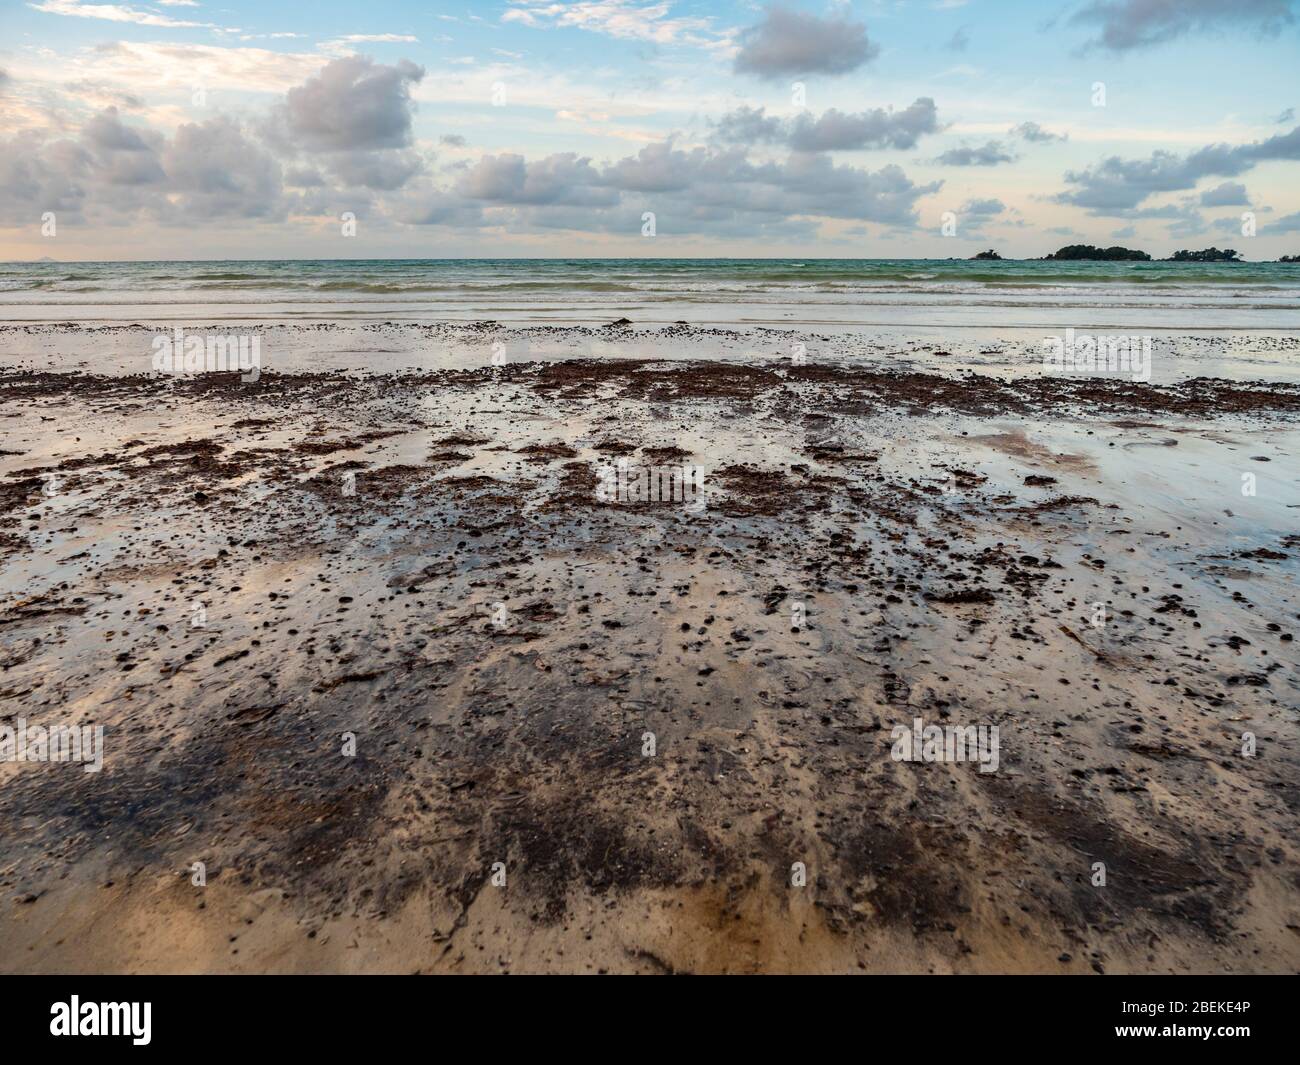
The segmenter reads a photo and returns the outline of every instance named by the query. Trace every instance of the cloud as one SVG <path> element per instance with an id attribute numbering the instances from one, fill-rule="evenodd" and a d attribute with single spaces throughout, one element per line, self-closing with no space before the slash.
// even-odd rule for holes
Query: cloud
<path id="1" fill-rule="evenodd" d="M 418 38 L 408 34 L 360 34 L 346 35 L 336 39 L 339 43 L 418 43 Z"/>
<path id="2" fill-rule="evenodd" d="M 1248 206 L 1250 202 L 1245 184 L 1224 182 L 1214 188 L 1202 192 L 1200 196 L 1200 205 L 1205 206 Z"/>
<path id="3" fill-rule="evenodd" d="M 1175 219 L 1165 228 L 1168 234 L 1173 237 L 1189 237 L 1205 233 L 1207 229 L 1207 224 L 1203 216 L 1194 207 L 1186 206 L 1175 210 L 1169 215 L 1161 215 L 1161 217 L 1171 217 Z M 1139 212 L 1139 216 L 1155 217 L 1150 213 L 1143 215 Z"/>
<path id="4" fill-rule="evenodd" d="M 467 144 L 467 140 L 463 135 L 455 134 L 442 134 L 439 139 L 440 144 L 455 148 L 464 148 Z"/>
<path id="5" fill-rule="evenodd" d="M 408 34 L 383 33 L 385 34 L 350 34 L 322 42 L 319 46 L 320 51 L 330 56 L 346 56 L 355 54 L 357 50 L 356 46 L 364 44 L 387 44 L 392 43 L 419 44 L 418 38 Z"/>
<path id="6" fill-rule="evenodd" d="M 325 179 L 319 171 L 309 167 L 299 167 L 290 169 L 284 173 L 284 185 L 299 188 L 320 188 L 326 185 Z"/>
<path id="7" fill-rule="evenodd" d="M 94 45 L 59 61 L 61 76 L 76 76 L 119 88 L 146 99 L 161 93 L 181 93 L 188 99 L 195 85 L 203 86 L 213 107 L 219 104 L 221 92 L 281 94 L 318 72 L 325 61 L 320 54 L 280 52 L 261 48 L 169 43 L 164 41 L 146 42 L 113 41 Z M 44 73 L 44 62 L 32 72 Z"/>
<path id="8" fill-rule="evenodd" d="M 520 205 L 551 205 L 560 204 L 591 207 L 614 205 L 618 200 L 618 192 L 606 186 L 601 174 L 591 166 L 590 160 L 572 153 L 558 153 L 529 164 L 522 156 L 515 154 L 489 155 L 483 157 L 459 177 L 455 191 L 465 199 Z"/>
<path id="9" fill-rule="evenodd" d="M 86 181 L 95 162 L 85 147 L 69 139 L 61 139 L 44 144 L 35 132 L 25 131 L 7 140 L 0 141 L 0 222 L 10 225 L 33 224 L 46 211 L 54 211 L 59 217 L 82 218 L 87 193 Z"/>
<path id="10" fill-rule="evenodd" d="M 669 201 L 675 211 L 694 205 L 720 212 L 782 217 L 801 214 L 872 221 L 892 225 L 915 224 L 914 202 L 921 196 L 939 190 L 941 182 L 918 187 L 894 164 L 873 171 L 835 163 L 826 155 L 793 154 L 783 163 L 753 164 L 742 150 L 677 150 L 669 143 L 652 145 L 606 169 L 603 176 L 612 186 L 628 191 L 676 193 Z"/>
<path id="11" fill-rule="evenodd" d="M 898 165 L 890 164 L 874 171 L 843 165 L 838 167 L 825 155 L 812 156 L 796 154 L 772 176 L 775 184 L 785 193 L 783 200 L 778 200 L 773 209 L 786 213 L 811 214 L 911 227 L 916 224 L 915 202 L 922 196 L 937 192 L 942 186 L 942 181 L 917 186 Z"/>
<path id="12" fill-rule="evenodd" d="M 880 48 L 868 39 L 865 24 L 852 21 L 849 17 L 832 15 L 824 17 L 776 6 L 767 9 L 764 20 L 740 34 L 740 48 L 734 59 L 734 72 L 770 79 L 811 74 L 841 75 L 856 70 L 877 56 Z"/>
<path id="13" fill-rule="evenodd" d="M 1065 182 L 1076 187 L 1054 196 L 1055 201 L 1084 208 L 1094 215 L 1126 215 L 1154 194 L 1192 189 L 1202 179 L 1209 176 L 1234 177 L 1251 169 L 1260 162 L 1275 160 L 1300 161 L 1300 125 L 1287 133 L 1243 145 L 1216 144 L 1199 149 L 1185 156 L 1158 149 L 1147 159 L 1129 160 L 1113 156 L 1081 171 L 1066 171 Z"/>
<path id="14" fill-rule="evenodd" d="M 1291 233 L 1300 232 L 1300 211 L 1279 218 L 1269 224 L 1267 228 L 1269 233 Z"/>
<path id="15" fill-rule="evenodd" d="M 965 146 L 949 150 L 941 154 L 935 161 L 941 165 L 956 166 L 992 166 L 1005 162 L 1013 162 L 1016 157 L 1008 152 L 1000 142 L 991 141 L 982 146 L 970 147 Z"/>
<path id="16" fill-rule="evenodd" d="M 197 224 L 231 218 L 277 220 L 286 215 L 279 165 L 265 148 L 252 140 L 237 120 L 224 116 L 180 126 L 171 140 L 159 133 L 125 124 L 114 107 L 93 115 L 75 138 L 46 139 L 37 131 L 25 131 L 0 144 L 0 220 L 10 224 L 29 224 L 49 209 L 67 220 L 116 225 L 145 220 L 166 224 Z"/>
<path id="17" fill-rule="evenodd" d="M 664 0 L 653 0 L 647 3 L 634 0 L 584 0 L 578 3 L 562 4 L 547 0 L 510 0 L 510 6 L 501 17 L 501 22 L 517 22 L 535 29 L 553 26 L 577 28 L 621 39 L 641 40 L 663 45 L 688 44 L 715 47 L 724 44 L 730 35 L 716 33 L 711 18 L 690 16 L 668 17 L 672 5 Z"/>
<path id="18" fill-rule="evenodd" d="M 291 218 L 336 217 L 339 209 L 354 210 L 379 224 L 483 228 L 522 233 L 561 229 L 581 233 L 638 234 L 644 210 L 656 212 L 661 232 L 768 240 L 813 239 L 828 220 L 845 220 L 898 230 L 917 226 L 917 201 L 942 189 L 942 181 L 918 184 L 897 164 L 873 169 L 836 163 L 825 149 L 835 145 L 907 145 L 935 125 L 934 102 L 924 97 L 908 108 L 771 120 L 761 111 L 747 116 L 763 131 L 770 120 L 790 149 L 783 161 L 753 160 L 748 144 L 681 147 L 674 136 L 647 144 L 634 153 L 604 161 L 565 151 L 538 158 L 505 151 L 465 159 L 463 152 L 439 167 L 437 155 L 413 142 L 411 88 L 424 73 L 411 63 L 379 64 L 363 56 L 334 59 L 285 91 L 260 122 L 219 114 L 200 122 L 181 122 L 170 135 L 134 121 L 112 106 L 95 111 L 70 135 L 51 130 L 26 130 L 0 141 L 0 221 L 29 227 L 47 210 L 95 225 L 190 225 L 198 227 L 232 220 L 271 223 Z M 462 149 L 465 141 L 450 133 L 445 142 Z M 980 203 L 972 210 L 993 212 L 993 204 Z"/>
<path id="19" fill-rule="evenodd" d="M 214 28 L 214 24 L 177 19 L 151 12 L 139 10 L 126 5 L 81 3 L 76 0 L 45 0 L 41 3 L 28 4 L 36 10 L 51 14 L 87 18 L 157 27 L 180 28 Z"/>
<path id="20" fill-rule="evenodd" d="M 1086 44 L 1118 52 L 1156 45 L 1192 32 L 1235 28 L 1252 29 L 1262 34 L 1275 34 L 1294 21 L 1291 0 L 1095 0 L 1072 16 L 1071 22 L 1099 25 L 1099 35 Z"/>
<path id="21" fill-rule="evenodd" d="M 998 218 L 1008 213 L 1008 207 L 998 198 L 973 198 L 967 200 L 958 208 L 957 213 L 962 219 L 963 225 L 967 232 L 977 236 L 982 235 L 983 227 L 996 221 L 1006 224 L 1016 224 L 1008 218 Z"/>
<path id="22" fill-rule="evenodd" d="M 0 168 L 0 194 L 5 218 L 37 219 L 44 210 L 56 210 L 106 226 L 148 220 L 163 224 L 201 224 L 224 219 L 281 220 L 291 212 L 316 210 L 332 196 L 347 193 L 349 204 L 370 205 L 376 193 L 393 193 L 424 173 L 432 157 L 412 147 L 410 87 L 424 75 L 421 68 L 405 61 L 389 66 L 356 56 L 331 61 L 288 90 L 266 119 L 249 128 L 227 114 L 178 125 L 170 138 L 152 129 L 125 122 L 115 106 L 94 113 L 73 137 L 53 137 L 49 131 L 28 130 L 0 147 L 0 153 L 22 153 Z M 285 166 L 288 184 L 299 192 L 286 193 Z"/>
<path id="23" fill-rule="evenodd" d="M 467 202 L 444 191 L 433 189 L 408 190 L 393 206 L 392 214 L 395 220 L 402 224 L 419 226 L 434 225 L 458 228 L 477 228 L 487 223 L 481 206 Z"/>
<path id="24" fill-rule="evenodd" d="M 649 193 L 680 192 L 695 186 L 729 180 L 750 181 L 755 172 L 749 166 L 743 149 L 733 149 L 720 152 L 698 148 L 688 151 L 676 149 L 670 140 L 645 146 L 634 156 L 625 157 L 606 169 L 605 178 L 613 185 L 624 190 Z"/>
<path id="25" fill-rule="evenodd" d="M 960 208 L 958 213 L 964 216 L 981 216 L 986 218 L 1004 213 L 1007 209 L 1005 205 L 1001 200 L 993 198 L 967 200 Z"/>
<path id="26" fill-rule="evenodd" d="M 426 165 L 425 159 L 417 152 L 396 150 L 333 153 L 328 158 L 326 166 L 336 181 L 348 186 L 359 186 L 379 190 L 394 190 L 402 187 L 410 179 L 424 170 Z"/>
<path id="27" fill-rule="evenodd" d="M 880 148 L 911 149 L 921 135 L 936 133 L 938 128 L 936 107 L 933 98 L 921 97 L 908 107 L 897 112 L 880 109 L 853 114 L 844 114 L 834 109 L 828 110 L 815 122 L 806 113 L 797 117 L 789 134 L 789 146 L 796 151 L 817 151 Z"/>
<path id="28" fill-rule="evenodd" d="M 129 187 L 150 185 L 163 181 L 166 176 L 158 154 L 164 139 L 151 131 L 139 131 L 122 123 L 116 108 L 109 108 L 92 117 L 82 130 L 81 142 L 95 162 L 96 179 L 108 187 Z"/>
<path id="29" fill-rule="evenodd" d="M 949 50 L 956 52 L 964 52 L 967 48 L 970 42 L 970 38 L 966 31 L 966 27 L 959 27 L 948 41 L 945 46 Z"/>
<path id="30" fill-rule="evenodd" d="M 1026 121 L 1009 130 L 1010 135 L 1019 137 L 1030 143 L 1042 143 L 1068 140 L 1068 134 L 1058 134 L 1045 129 L 1036 122 Z"/>
<path id="31" fill-rule="evenodd" d="M 1295 116 L 1295 111 L 1293 107 L 1288 107 L 1279 114 L 1274 121 L 1278 124 L 1285 124 L 1294 120 Z"/>
<path id="32" fill-rule="evenodd" d="M 806 112 L 788 120 L 766 115 L 764 108 L 742 107 L 723 116 L 716 125 L 714 139 L 722 143 L 778 143 L 796 151 L 811 152 L 876 148 L 911 149 L 922 135 L 935 133 L 938 129 L 937 112 L 933 98 L 921 97 L 901 111 L 880 108 L 857 113 L 843 113 L 835 109 L 828 110 L 815 119 Z"/>
<path id="33" fill-rule="evenodd" d="M 790 121 L 776 116 L 766 116 L 766 108 L 744 106 L 725 114 L 715 124 L 713 139 L 720 143 L 748 144 L 782 142 L 788 138 Z"/>
<path id="34" fill-rule="evenodd" d="M 898 228 L 916 225 L 916 200 L 941 188 L 941 182 L 917 186 L 898 166 L 885 166 L 876 171 L 834 164 L 828 156 L 793 153 L 784 163 L 753 163 L 742 148 L 679 148 L 670 140 L 644 146 L 639 152 L 602 167 L 569 152 L 531 161 L 514 154 L 488 155 L 461 171 L 450 189 L 430 185 L 405 190 L 394 215 L 409 224 L 507 226 L 519 232 L 533 228 L 560 228 L 591 232 L 639 233 L 643 210 L 655 211 L 661 232 L 741 236 L 812 236 L 818 219 L 833 218 L 868 221 Z"/>
<path id="35" fill-rule="evenodd" d="M 283 103 L 275 107 L 263 128 L 267 139 L 280 155 L 293 161 L 305 156 L 310 164 L 325 169 L 336 182 L 346 187 L 393 191 L 424 170 L 427 159 L 411 148 L 414 105 L 410 91 L 424 76 L 424 68 L 404 59 L 387 66 L 364 56 L 350 55 L 331 60 L 317 72 L 286 92 Z"/>
<path id="36" fill-rule="evenodd" d="M 65 83 L 63 87 L 70 93 L 74 93 L 82 104 L 96 107 L 119 106 L 129 110 L 138 110 L 144 108 L 145 104 L 141 96 L 117 89 L 110 85 L 91 79 L 83 79 Z"/>
<path id="37" fill-rule="evenodd" d="M 281 200 L 282 184 L 280 167 L 268 152 L 250 140 L 238 122 L 228 117 L 220 116 L 199 124 L 181 125 L 162 158 L 166 187 L 172 198 L 167 212 L 189 222 L 232 218 L 278 220 L 285 215 L 285 206 Z"/>
<path id="38" fill-rule="evenodd" d="M 409 90 L 424 77 L 424 68 L 404 59 L 388 67 L 361 55 L 333 59 L 320 72 L 287 93 L 284 104 L 277 113 L 281 131 L 290 143 L 309 151 L 345 151 L 400 148 L 410 144 L 413 105 Z"/>

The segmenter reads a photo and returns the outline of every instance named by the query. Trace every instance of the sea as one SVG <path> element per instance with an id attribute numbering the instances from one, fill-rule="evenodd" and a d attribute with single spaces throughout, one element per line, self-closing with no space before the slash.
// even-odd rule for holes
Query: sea
<path id="1" fill-rule="evenodd" d="M 1044 260 L 808 259 L 491 259 L 54 262 L 0 264 L 0 321 L 96 323 L 146 318 L 151 321 L 233 318 L 277 320 L 343 318 L 413 321 L 601 324 L 623 316 L 638 324 L 744 325 L 1031 330 L 1058 328 L 1199 332 L 1253 330 L 1285 335 L 1300 332 L 1300 264 L 1256 263 L 1085 262 Z"/>

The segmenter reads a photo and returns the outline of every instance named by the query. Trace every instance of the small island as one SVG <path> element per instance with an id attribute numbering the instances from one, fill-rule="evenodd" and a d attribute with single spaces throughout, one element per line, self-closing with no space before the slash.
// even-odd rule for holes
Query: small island
<path id="1" fill-rule="evenodd" d="M 1285 255 L 1276 260 L 1280 263 L 1300 263 L 1300 255 L 1287 256 Z"/>
<path id="2" fill-rule="evenodd" d="M 1046 256 L 1046 260 L 1133 261 L 1150 261 L 1151 257 L 1147 252 L 1116 246 L 1104 249 L 1090 245 L 1070 245 Z"/>
<path id="3" fill-rule="evenodd" d="M 1001 260 L 1002 256 L 992 249 L 978 253 L 970 258 L 973 260 Z"/>
<path id="4" fill-rule="evenodd" d="M 1219 250 L 1216 246 L 1198 251 L 1178 250 L 1165 261 L 1176 262 L 1238 262 L 1242 261 L 1238 252 L 1232 249 Z"/>

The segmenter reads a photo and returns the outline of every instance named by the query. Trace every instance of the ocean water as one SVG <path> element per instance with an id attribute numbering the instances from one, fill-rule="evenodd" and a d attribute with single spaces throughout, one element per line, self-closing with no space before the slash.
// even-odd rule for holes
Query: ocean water
<path id="1" fill-rule="evenodd" d="M 0 264 L 0 321 L 16 322 L 72 321 L 369 318 L 408 320 L 601 323 L 624 316 L 639 324 L 806 325 L 975 329 L 1110 328 L 1203 332 L 1251 330 L 1287 335 L 1300 332 L 1300 264 L 1258 263 L 1215 264 L 881 259 L 645 259 L 330 260 Z"/>

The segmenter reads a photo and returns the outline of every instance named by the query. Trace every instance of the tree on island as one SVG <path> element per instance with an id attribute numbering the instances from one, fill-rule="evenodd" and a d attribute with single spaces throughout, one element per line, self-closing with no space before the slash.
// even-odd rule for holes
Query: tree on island
<path id="1" fill-rule="evenodd" d="M 1279 258 L 1278 262 L 1283 263 L 1300 263 L 1300 255 L 1288 256 L 1284 255 Z"/>
<path id="2" fill-rule="evenodd" d="M 1089 245 L 1069 245 L 1044 258 L 1051 260 L 1087 260 L 1110 261 L 1150 261 L 1151 257 L 1148 253 L 1118 246 L 1103 249 Z"/>
<path id="3" fill-rule="evenodd" d="M 974 260 L 1001 260 L 1002 258 L 995 250 L 991 249 L 978 253 L 970 258 Z"/>
<path id="4" fill-rule="evenodd" d="M 1241 261 L 1239 253 L 1231 248 L 1220 251 L 1216 246 L 1198 251 L 1178 250 L 1166 261 L 1177 262 L 1236 262 Z"/>

